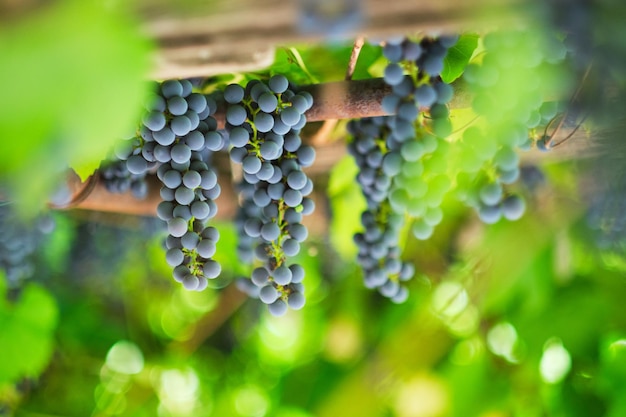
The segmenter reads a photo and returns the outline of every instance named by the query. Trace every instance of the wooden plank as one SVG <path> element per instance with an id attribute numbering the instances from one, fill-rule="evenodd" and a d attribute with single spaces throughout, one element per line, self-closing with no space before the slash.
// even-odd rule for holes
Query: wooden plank
<path id="1" fill-rule="evenodd" d="M 472 2 L 460 2 L 448 0 L 423 0 L 419 2 L 407 0 L 384 1 L 378 0 L 305 0 L 293 1 L 271 0 L 218 0 L 203 2 L 183 2 L 186 8 L 177 3 L 154 1 L 144 2 L 138 10 L 143 17 L 145 33 L 156 42 L 158 48 L 153 75 L 157 79 L 205 76 L 262 69 L 272 63 L 273 51 L 276 46 L 352 39 L 360 34 L 375 39 L 417 32 L 456 32 L 468 30 L 482 31 L 499 26 L 523 25 L 521 9 L 527 3 L 520 0 L 484 0 Z M 353 24 L 333 25 L 334 20 L 341 21 L 342 16 L 352 16 Z"/>

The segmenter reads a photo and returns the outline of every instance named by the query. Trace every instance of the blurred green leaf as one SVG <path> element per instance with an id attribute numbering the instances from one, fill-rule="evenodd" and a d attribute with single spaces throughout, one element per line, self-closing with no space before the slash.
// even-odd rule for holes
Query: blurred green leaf
<path id="1" fill-rule="evenodd" d="M 58 313 L 56 302 L 46 290 L 34 284 L 30 284 L 24 288 L 15 303 L 7 301 L 3 291 L 0 295 L 0 352 L 2 352 L 0 363 L 0 383 L 15 382 L 27 377 L 36 378 L 43 372 L 51 357 L 54 345 L 54 331 L 57 325 Z"/>
<path id="2" fill-rule="evenodd" d="M 346 259 L 352 258 L 357 254 L 357 248 L 353 241 L 353 235 L 362 228 L 360 220 L 361 214 L 366 208 L 365 200 L 355 180 L 358 169 L 352 157 L 346 157 L 335 165 L 331 171 L 328 188 L 328 195 L 330 199 L 332 214 L 330 239 L 336 251 Z"/>
<path id="3" fill-rule="evenodd" d="M 474 34 L 462 34 L 455 46 L 449 49 L 446 57 L 444 61 L 444 68 L 441 74 L 442 80 L 446 83 L 451 83 L 461 76 L 471 57 L 478 44 L 479 35 Z"/>
<path id="4" fill-rule="evenodd" d="M 9 181 L 17 198 L 26 200 L 23 206 L 33 211 L 42 206 L 62 172 L 71 165 L 83 180 L 91 174 L 114 141 L 134 130 L 147 85 L 144 81 L 148 67 L 149 44 L 140 36 L 135 23 L 126 16 L 103 7 L 101 3 L 70 0 L 55 2 L 50 6 L 0 29 L 0 51 L 4 62 L 0 69 L 0 87 L 4 98 L 0 103 L 0 177 Z"/>

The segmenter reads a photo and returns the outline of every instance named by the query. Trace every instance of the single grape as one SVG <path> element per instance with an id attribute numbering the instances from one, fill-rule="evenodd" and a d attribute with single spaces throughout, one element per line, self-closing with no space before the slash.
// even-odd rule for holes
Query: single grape
<path id="1" fill-rule="evenodd" d="M 480 188 L 479 195 L 481 200 L 487 205 L 491 206 L 495 205 L 500 202 L 503 193 L 502 188 L 500 184 L 496 182 L 492 183 L 489 183 Z"/>
<path id="2" fill-rule="evenodd" d="M 224 90 L 224 100 L 228 103 L 232 104 L 236 104 L 242 101 L 244 97 L 245 92 L 243 88 L 236 84 L 229 84 Z M 238 122 L 234 124 L 239 124 Z"/>
<path id="3" fill-rule="evenodd" d="M 193 291 L 197 289 L 199 285 L 199 281 L 198 277 L 192 274 L 187 274 L 183 279 L 182 283 L 185 289 L 191 291 Z"/>
<path id="4" fill-rule="evenodd" d="M 300 191 L 292 189 L 288 189 L 284 192 L 283 197 L 283 199 L 285 203 L 288 207 L 297 207 L 302 202 L 303 198 L 302 194 Z"/>
<path id="5" fill-rule="evenodd" d="M 173 210 L 173 217 L 177 217 L 182 218 L 186 221 L 189 221 L 192 217 L 190 208 L 188 206 L 184 205 L 176 205 Z"/>
<path id="6" fill-rule="evenodd" d="M 478 212 L 479 217 L 484 223 L 489 224 L 493 224 L 499 221 L 502 216 L 502 209 L 500 205 L 480 205 Z"/>
<path id="7" fill-rule="evenodd" d="M 301 95 L 295 95 L 290 101 L 292 105 L 300 114 L 304 114 L 310 107 L 308 100 L 303 96 Z"/>
<path id="8" fill-rule="evenodd" d="M 245 172 L 249 174 L 256 174 L 261 168 L 262 161 L 256 156 L 254 155 L 247 155 L 242 161 L 242 167 Z"/>
<path id="9" fill-rule="evenodd" d="M 161 130 L 153 132 L 153 137 L 156 142 L 164 147 L 172 144 L 176 140 L 176 136 L 170 128 L 166 126 L 161 129 Z M 155 149 L 156 152 L 156 146 Z"/>
<path id="10" fill-rule="evenodd" d="M 199 151 L 203 149 L 205 145 L 205 137 L 200 131 L 196 130 L 192 131 L 184 137 L 184 143 L 193 151 Z"/>
<path id="11" fill-rule="evenodd" d="M 181 237 L 188 231 L 188 226 L 187 221 L 181 218 L 176 217 L 168 221 L 168 231 L 172 236 L 177 237 Z"/>
<path id="12" fill-rule="evenodd" d="M 235 147 L 241 148 L 248 144 L 249 138 L 250 140 L 250 135 L 248 131 L 242 127 L 238 126 L 231 129 L 229 139 L 230 144 Z"/>
<path id="13" fill-rule="evenodd" d="M 280 116 L 281 120 L 285 125 L 289 126 L 293 126 L 297 124 L 300 120 L 301 114 L 296 108 L 292 107 L 287 107 L 281 110 Z"/>
<path id="14" fill-rule="evenodd" d="M 173 275 L 174 279 L 178 282 L 182 282 L 186 276 L 190 274 L 190 272 L 189 268 L 185 265 L 178 265 L 180 266 L 176 266 L 173 270 Z"/>
<path id="15" fill-rule="evenodd" d="M 257 178 L 262 181 L 268 181 L 273 177 L 274 173 L 274 167 L 271 163 L 267 162 L 263 162 L 261 166 L 261 168 L 256 174 Z"/>
<path id="16" fill-rule="evenodd" d="M 415 100 L 417 105 L 421 107 L 431 107 L 437 100 L 437 93 L 435 89 L 431 86 L 427 84 L 424 84 L 417 88 L 415 92 Z"/>
<path id="17" fill-rule="evenodd" d="M 396 63 L 392 63 L 387 65 L 384 71 L 384 79 L 386 83 L 392 86 L 400 83 L 404 77 L 404 73 L 401 66 Z"/>
<path id="18" fill-rule="evenodd" d="M 262 94 L 270 91 L 268 87 L 262 82 L 257 81 L 251 86 L 249 96 L 256 102 L 258 102 L 259 98 Z M 284 99 L 284 94 L 283 97 Z"/>
<path id="19" fill-rule="evenodd" d="M 307 167 L 312 165 L 314 161 L 315 157 L 315 151 L 313 147 L 304 145 L 299 148 L 296 153 L 299 162 L 303 167 Z"/>
<path id="20" fill-rule="evenodd" d="M 269 273 L 266 268 L 262 267 L 258 267 L 253 270 L 251 275 L 251 279 L 253 283 L 257 286 L 262 287 L 268 284 L 269 284 Z"/>
<path id="21" fill-rule="evenodd" d="M 138 155 L 133 155 L 127 159 L 126 164 L 128 171 L 132 174 L 139 175 L 143 174 L 147 171 L 148 167 L 148 163 L 142 156 Z"/>
<path id="22" fill-rule="evenodd" d="M 191 93 L 186 99 L 188 104 L 188 108 L 192 110 L 197 113 L 202 113 L 208 106 L 206 98 L 202 94 L 196 93 Z"/>
<path id="23" fill-rule="evenodd" d="M 413 234 L 417 239 L 422 240 L 426 240 L 431 237 L 434 231 L 434 227 L 421 220 L 418 220 L 413 223 L 412 230 Z"/>
<path id="24" fill-rule="evenodd" d="M 203 239 L 196 243 L 195 249 L 198 254 L 204 258 L 208 259 L 213 257 L 216 252 L 216 246 L 215 242 L 209 239 Z M 208 278 L 214 278 L 218 275 L 212 276 L 208 276 L 205 270 L 205 275 Z M 205 266 L 206 269 L 206 263 Z"/>
<path id="25" fill-rule="evenodd" d="M 379 292 L 384 296 L 388 298 L 392 298 L 393 297 L 397 294 L 400 289 L 400 284 L 396 281 L 391 280 L 387 280 L 383 285 L 378 288 Z"/>
<path id="26" fill-rule="evenodd" d="M 188 104 L 186 100 L 180 96 L 173 96 L 167 100 L 167 106 L 168 110 L 172 115 L 176 116 L 180 116 L 186 113 L 188 109 Z"/>
<path id="27" fill-rule="evenodd" d="M 265 189 L 257 189 L 254 193 L 252 198 L 254 203 L 259 207 L 265 207 L 269 205 L 271 201 L 271 199 Z"/>
<path id="28" fill-rule="evenodd" d="M 169 98 L 175 96 L 183 96 L 183 87 L 181 83 L 177 80 L 167 80 L 162 83 L 160 87 L 162 95 L 166 98 Z"/>
<path id="29" fill-rule="evenodd" d="M 302 214 L 304 215 L 308 215 L 312 214 L 315 208 L 315 203 L 311 198 L 305 197 L 304 197 L 301 204 L 302 210 Z"/>
<path id="30" fill-rule="evenodd" d="M 198 187 L 201 185 L 202 179 L 201 174 L 196 171 L 191 170 L 189 171 L 183 175 L 182 180 L 183 184 L 188 188 L 193 189 Z"/>
<path id="31" fill-rule="evenodd" d="M 181 249 L 177 248 L 170 248 L 166 253 L 166 261 L 170 266 L 175 267 L 182 264 L 184 260 L 184 255 Z"/>
<path id="32" fill-rule="evenodd" d="M 305 299 L 304 295 L 300 292 L 294 292 L 296 291 L 292 292 L 288 295 L 288 305 L 291 309 L 295 310 L 299 310 L 303 308 L 305 304 Z"/>
<path id="33" fill-rule="evenodd" d="M 269 161 L 277 159 L 280 155 L 281 151 L 280 147 L 275 142 L 269 141 L 265 141 L 267 142 L 262 143 L 259 150 L 261 157 Z"/>
<path id="34" fill-rule="evenodd" d="M 266 304 L 270 304 L 274 302 L 279 298 L 280 294 L 280 293 L 270 284 L 261 288 L 260 292 L 259 293 L 259 298 L 262 302 Z"/>
<path id="35" fill-rule="evenodd" d="M 159 111 L 152 111 L 145 114 L 142 119 L 142 123 L 147 127 L 153 132 L 158 131 L 164 128 L 166 124 L 166 119 L 163 113 Z"/>
<path id="36" fill-rule="evenodd" d="M 248 236 L 255 238 L 260 236 L 261 234 L 261 228 L 263 224 L 260 219 L 256 218 L 251 218 L 246 220 L 244 224 L 243 229 Z"/>
<path id="37" fill-rule="evenodd" d="M 392 62 L 396 63 L 401 61 L 403 57 L 403 48 L 401 44 L 396 44 L 386 43 L 383 49 L 383 56 Z"/>
<path id="38" fill-rule="evenodd" d="M 278 100 L 274 94 L 270 92 L 265 92 L 259 96 L 257 103 L 262 112 L 267 113 L 271 113 L 275 111 L 278 104 Z"/>
<path id="39" fill-rule="evenodd" d="M 269 87 L 274 93 L 279 94 L 283 93 L 289 88 L 289 83 L 286 77 L 280 74 L 276 74 L 270 78 L 268 83 Z"/>
<path id="40" fill-rule="evenodd" d="M 175 190 L 175 199 L 179 204 L 184 205 L 188 205 L 192 203 L 195 199 L 195 195 L 194 191 L 184 186 L 181 186 Z"/>
<path id="41" fill-rule="evenodd" d="M 295 190 L 301 190 L 306 185 L 308 178 L 304 172 L 300 171 L 292 171 L 287 177 L 287 185 Z"/>
<path id="42" fill-rule="evenodd" d="M 526 205 L 523 198 L 518 195 L 508 195 L 502 202 L 502 214 L 506 219 L 511 220 L 517 220 L 522 217 L 525 211 Z"/>
<path id="43" fill-rule="evenodd" d="M 308 236 L 308 231 L 306 227 L 300 223 L 296 222 L 292 222 L 287 229 L 290 236 L 297 241 L 301 242 L 305 241 Z"/>
<path id="44" fill-rule="evenodd" d="M 204 265 L 203 268 L 203 274 L 205 278 L 212 279 L 216 278 L 220 275 L 221 271 L 221 265 L 217 262 L 213 260 L 207 260 Z"/>
<path id="45" fill-rule="evenodd" d="M 220 133 L 215 131 L 211 131 L 204 134 L 205 141 L 205 145 L 208 150 L 215 152 L 222 150 L 224 146 L 224 139 Z"/>
<path id="46" fill-rule="evenodd" d="M 177 116 L 173 118 L 170 122 L 170 127 L 173 133 L 177 136 L 181 137 L 186 135 L 190 132 L 192 128 L 192 124 L 190 119 L 187 116 L 183 115 L 181 116 Z"/>
<path id="47" fill-rule="evenodd" d="M 279 285 L 287 285 L 291 282 L 292 276 L 291 270 L 287 266 L 283 264 L 274 270 L 271 275 L 274 282 Z"/>
<path id="48" fill-rule="evenodd" d="M 267 223 L 262 226 L 260 230 L 260 234 L 263 239 L 269 242 L 276 240 L 280 234 L 280 228 L 277 223 L 271 222 L 272 223 Z"/>
<path id="49" fill-rule="evenodd" d="M 172 202 L 168 201 L 162 201 L 158 204 L 157 209 L 157 215 L 161 220 L 166 221 L 170 220 L 173 216 L 172 214 L 173 214 L 174 205 Z"/>
<path id="50" fill-rule="evenodd" d="M 264 133 L 270 132 L 273 127 L 274 123 L 274 119 L 272 115 L 260 112 L 255 115 L 254 120 L 254 124 L 258 131 Z"/>
<path id="51" fill-rule="evenodd" d="M 171 169 L 168 171 L 164 173 L 162 180 L 164 185 L 169 188 L 174 189 L 181 185 L 183 182 L 180 172 Z"/>
<path id="52" fill-rule="evenodd" d="M 215 227 L 207 227 L 202 231 L 201 236 L 202 238 L 211 240 L 215 242 L 218 242 L 220 237 L 219 232 Z"/>
<path id="53" fill-rule="evenodd" d="M 296 239 L 286 239 L 283 243 L 282 248 L 285 255 L 290 257 L 295 256 L 300 252 L 300 245 Z"/>
<path id="54" fill-rule="evenodd" d="M 211 190 L 218 186 L 217 181 L 217 175 L 211 170 L 205 170 L 201 172 L 200 173 L 201 180 L 200 184 L 200 187 L 205 190 Z"/>
<path id="55" fill-rule="evenodd" d="M 196 201 L 192 203 L 191 208 L 191 215 L 197 219 L 204 220 L 208 218 L 210 213 L 210 209 L 208 203 L 207 203 L 203 201 Z"/>
<path id="56" fill-rule="evenodd" d="M 247 114 L 246 110 L 243 106 L 239 105 L 233 105 L 228 107 L 228 109 L 226 112 L 226 118 L 227 122 L 234 126 L 238 126 L 243 124 L 247 118 Z"/>

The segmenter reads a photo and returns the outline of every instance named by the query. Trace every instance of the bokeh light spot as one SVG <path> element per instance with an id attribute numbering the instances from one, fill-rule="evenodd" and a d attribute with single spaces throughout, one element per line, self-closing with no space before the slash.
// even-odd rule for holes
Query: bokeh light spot
<path id="1" fill-rule="evenodd" d="M 571 369 L 571 357 L 569 353 L 562 344 L 559 339 L 551 339 L 545 345 L 543 354 L 540 361 L 540 373 L 543 379 L 546 383 L 553 384 L 560 383 Z"/>
<path id="2" fill-rule="evenodd" d="M 109 369 L 119 373 L 132 375 L 141 372 L 144 366 L 144 360 L 142 352 L 134 343 L 127 341 L 120 341 L 111 347 L 106 357 L 106 364 Z"/>

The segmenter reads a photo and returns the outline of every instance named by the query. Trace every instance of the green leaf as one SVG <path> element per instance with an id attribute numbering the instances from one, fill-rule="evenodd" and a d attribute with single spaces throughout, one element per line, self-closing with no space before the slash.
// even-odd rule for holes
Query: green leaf
<path id="1" fill-rule="evenodd" d="M 444 68 L 441 74 L 442 80 L 447 83 L 451 83 L 455 80 L 460 77 L 468 64 L 472 55 L 478 44 L 479 35 L 474 34 L 465 34 L 460 36 L 457 44 L 450 48 L 444 61 Z"/>
<path id="2" fill-rule="evenodd" d="M 78 162 L 73 164 L 73 168 L 74 172 L 78 175 L 81 181 L 84 182 L 92 175 L 93 175 L 96 170 L 100 165 L 100 160 L 94 160 L 88 160 L 84 162 Z"/>
<path id="3" fill-rule="evenodd" d="M 52 355 L 54 346 L 54 332 L 58 319 L 58 309 L 55 301 L 47 291 L 31 283 L 23 289 L 16 303 L 5 301 L 0 302 L 0 350 L 2 354 L 2 360 L 0 360 L 0 383 L 14 383 L 26 377 L 38 377 L 45 369 Z M 7 299 L 3 291 L 0 295 L 1 300 Z M 4 277 L 0 277 L 0 281 L 4 281 Z"/>
<path id="4" fill-rule="evenodd" d="M 277 50 L 274 63 L 269 69 L 270 74 L 278 73 L 288 75 L 290 80 L 300 85 L 322 82 L 336 81 L 344 79 L 354 44 L 345 42 L 337 44 L 302 46 L 295 48 L 281 48 Z M 372 77 L 368 71 L 381 55 L 381 48 L 367 43 L 361 48 L 352 79 L 364 79 Z"/>
<path id="5" fill-rule="evenodd" d="M 305 85 L 310 83 L 310 76 L 293 60 L 292 55 L 286 48 L 279 48 L 276 52 L 274 63 L 269 69 L 271 74 L 278 74 L 289 75 L 289 80 L 299 85 Z"/>
<path id="6" fill-rule="evenodd" d="M 61 1 L 0 29 L 0 53 L 4 59 L 0 70 L 0 91 L 4 92 L 0 104 L 0 137 L 4 138 L 0 143 L 0 178 L 6 179 L 17 200 L 22 200 L 22 207 L 34 211 L 43 206 L 48 196 L 68 166 L 75 166 L 83 179 L 106 155 L 109 148 L 117 139 L 135 131 L 140 115 L 141 104 L 147 89 L 146 74 L 149 67 L 148 44 L 139 34 L 136 24 L 123 15 L 104 8 L 102 2 Z"/>

